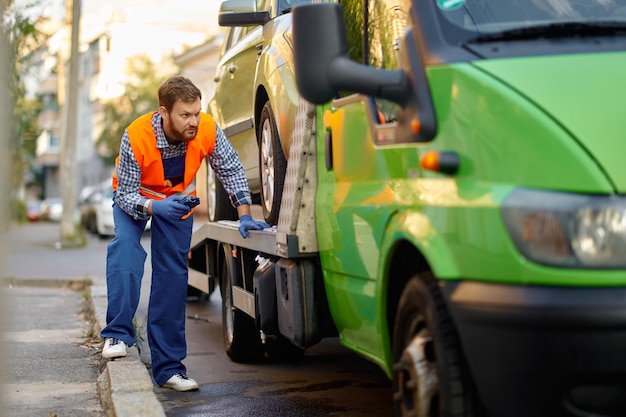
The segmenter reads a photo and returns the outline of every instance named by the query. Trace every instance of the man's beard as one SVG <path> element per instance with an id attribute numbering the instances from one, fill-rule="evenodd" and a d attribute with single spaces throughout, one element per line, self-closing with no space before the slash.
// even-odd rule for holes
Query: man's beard
<path id="1" fill-rule="evenodd" d="M 178 142 L 186 142 L 194 139 L 197 133 L 197 128 L 192 129 L 188 128 L 182 131 L 175 128 L 171 122 L 170 123 L 170 129 L 174 137 L 177 141 Z"/>
<path id="2" fill-rule="evenodd" d="M 181 141 L 185 142 L 194 139 L 197 133 L 197 129 L 193 129 L 193 130 L 188 128 L 183 131 L 180 131 L 176 130 L 175 133 L 175 137 Z"/>

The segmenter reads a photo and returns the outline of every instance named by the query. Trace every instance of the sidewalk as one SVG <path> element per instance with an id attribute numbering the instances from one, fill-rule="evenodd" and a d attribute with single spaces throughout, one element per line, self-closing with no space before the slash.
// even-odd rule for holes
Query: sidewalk
<path id="1" fill-rule="evenodd" d="M 87 279 L 93 281 L 90 290 L 95 320 L 93 332 L 96 336 L 105 324 L 106 308 L 105 258 L 107 241 L 90 236 L 88 245 L 82 248 L 60 249 L 54 246 L 60 235 L 60 225 L 53 223 L 36 223 L 13 227 L 3 235 L 4 256 L 2 273 L 4 294 L 11 299 L 20 320 L 11 317 L 12 329 L 19 328 L 21 320 L 23 328 L 34 321 L 31 313 L 39 313 L 48 320 L 39 320 L 37 332 L 41 333 L 76 330 L 76 320 L 80 321 L 75 308 L 76 301 L 81 302 L 81 293 L 67 288 L 72 284 L 79 285 Z M 140 358 L 137 348 L 133 347 L 126 358 L 107 361 L 96 381 L 91 381 L 96 387 L 102 410 L 88 409 L 91 414 L 79 413 L 75 416 L 140 417 L 164 417 L 165 413 L 154 392 L 154 385 L 146 367 Z M 80 348 L 73 345 L 71 349 L 57 341 L 53 343 L 30 343 L 28 348 L 38 350 L 32 353 L 33 357 L 50 358 L 49 364 L 58 364 L 23 371 L 36 374 L 38 378 L 51 384 L 61 385 L 69 383 L 58 379 L 60 374 L 82 379 L 81 384 L 85 384 L 85 361 L 68 359 L 81 356 L 75 350 Z M 72 338 L 66 337 L 63 344 L 72 343 Z M 12 392 L 5 392 L 5 396 L 15 395 L 17 388 Z M 77 389 L 86 389 L 84 385 L 72 385 Z M 40 389 L 50 389 L 51 385 L 42 385 Z M 72 352 L 68 358 L 64 353 Z M 83 399 L 86 406 L 90 403 Z"/>

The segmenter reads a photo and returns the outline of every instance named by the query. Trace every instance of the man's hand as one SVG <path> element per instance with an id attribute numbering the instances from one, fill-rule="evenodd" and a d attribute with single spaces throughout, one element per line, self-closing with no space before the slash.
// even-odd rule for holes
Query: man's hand
<path id="1" fill-rule="evenodd" d="M 178 196 L 174 196 L 161 200 L 153 200 L 151 207 L 153 216 L 161 218 L 180 218 L 189 213 L 190 207 L 183 204 L 180 201 L 182 197 Z"/>
<path id="2" fill-rule="evenodd" d="M 248 235 L 247 230 L 260 230 L 272 227 L 264 221 L 256 221 L 252 219 L 251 215 L 241 215 L 240 220 L 239 232 L 243 238 L 247 238 Z"/>

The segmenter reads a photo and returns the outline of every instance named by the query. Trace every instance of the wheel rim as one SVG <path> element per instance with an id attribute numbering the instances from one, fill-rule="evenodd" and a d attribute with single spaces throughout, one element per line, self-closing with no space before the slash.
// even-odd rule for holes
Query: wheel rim
<path id="1" fill-rule="evenodd" d="M 231 345 L 233 340 L 234 328 L 233 320 L 234 308 L 232 304 L 232 289 L 228 278 L 225 279 L 229 281 L 226 285 L 226 291 L 224 291 L 222 303 L 223 313 L 223 329 L 225 342 L 227 346 Z M 228 272 L 226 268 L 224 268 L 224 276 L 228 276 L 227 274 Z"/>
<path id="2" fill-rule="evenodd" d="M 274 194 L 275 169 L 274 165 L 273 148 L 273 142 L 272 127 L 269 119 L 267 119 L 263 122 L 261 134 L 261 158 L 260 165 L 261 173 L 263 205 L 268 213 L 271 212 Z"/>
<path id="3" fill-rule="evenodd" d="M 399 403 L 402 416 L 428 417 L 439 415 L 438 405 L 439 389 L 439 379 L 434 354 L 433 339 L 428 328 L 420 330 L 403 352 L 400 362 L 395 367 L 397 385 L 394 400 Z"/>
<path id="4" fill-rule="evenodd" d="M 210 166 L 208 166 L 207 185 L 207 204 L 208 214 L 210 220 L 216 220 L 216 178 L 215 174 Z"/>

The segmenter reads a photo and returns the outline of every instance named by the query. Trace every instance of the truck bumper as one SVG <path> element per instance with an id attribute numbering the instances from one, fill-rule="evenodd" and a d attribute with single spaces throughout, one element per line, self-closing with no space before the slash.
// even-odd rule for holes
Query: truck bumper
<path id="1" fill-rule="evenodd" d="M 495 417 L 522 416 L 573 416 L 577 415 L 626 416 L 626 295 L 626 287 L 605 288 L 551 287 L 505 285 L 466 281 L 458 282 L 442 282 L 442 291 L 458 331 L 463 349 L 481 400 L 489 416 Z"/>

